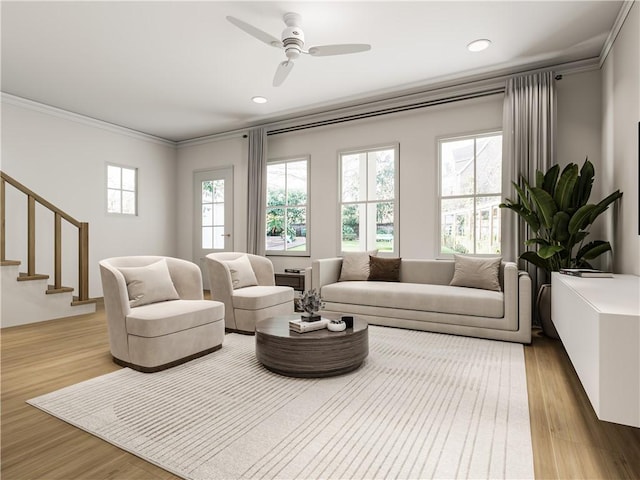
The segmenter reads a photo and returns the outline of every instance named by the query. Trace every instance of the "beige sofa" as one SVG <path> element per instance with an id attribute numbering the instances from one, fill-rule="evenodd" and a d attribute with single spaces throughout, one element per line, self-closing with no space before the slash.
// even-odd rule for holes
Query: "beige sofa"
<path id="1" fill-rule="evenodd" d="M 454 260 L 423 260 L 401 259 L 400 282 L 360 281 L 339 281 L 343 258 L 329 258 L 314 261 L 312 267 L 312 286 L 320 291 L 325 307 L 323 311 L 357 315 L 372 324 L 524 343 L 531 343 L 531 280 L 526 272 L 518 271 L 516 263 L 501 262 L 499 278 L 502 291 L 494 291 L 448 285 L 454 276 Z"/>

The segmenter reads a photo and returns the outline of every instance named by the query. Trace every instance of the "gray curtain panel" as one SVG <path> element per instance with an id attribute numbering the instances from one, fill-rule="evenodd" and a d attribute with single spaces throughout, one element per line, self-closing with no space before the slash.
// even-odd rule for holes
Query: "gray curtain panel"
<path id="1" fill-rule="evenodd" d="M 265 128 L 256 128 L 249 131 L 248 152 L 248 214 L 247 237 L 247 252 L 258 255 L 265 255 L 265 219 L 266 197 L 266 174 L 267 152 L 267 136 Z"/>
<path id="2" fill-rule="evenodd" d="M 535 182 L 535 174 L 537 170 L 545 171 L 556 163 L 555 153 L 556 135 L 556 94 L 554 73 L 549 71 L 532 74 L 512 77 L 507 80 L 505 94 L 503 116 L 503 195 L 514 200 L 518 197 L 510 181 L 520 184 L 521 175 L 530 183 Z M 529 248 L 524 243 L 529 236 L 528 226 L 512 211 L 502 208 L 502 250 L 504 258 L 511 261 L 518 261 L 518 257 Z M 536 293 L 540 284 L 551 280 L 545 278 L 545 273 L 527 262 L 519 261 L 519 267 L 529 272 Z"/>

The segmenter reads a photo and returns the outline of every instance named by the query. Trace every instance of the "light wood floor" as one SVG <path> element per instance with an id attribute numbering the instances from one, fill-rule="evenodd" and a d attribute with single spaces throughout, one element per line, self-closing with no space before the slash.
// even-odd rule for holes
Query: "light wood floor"
<path id="1" fill-rule="evenodd" d="M 1 330 L 1 475 L 3 480 L 44 479 L 165 479 L 176 478 L 171 474 L 26 404 L 25 400 L 120 368 L 111 362 L 104 311 L 99 306 L 98 313 Z M 536 334 L 532 345 L 525 348 L 535 470 L 536 478 L 552 479 L 557 478 L 640 478 L 640 429 L 598 421 L 560 342 Z"/>

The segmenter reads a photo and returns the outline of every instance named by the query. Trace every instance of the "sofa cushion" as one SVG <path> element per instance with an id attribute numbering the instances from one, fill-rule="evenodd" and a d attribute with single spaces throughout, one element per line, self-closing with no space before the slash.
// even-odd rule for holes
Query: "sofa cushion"
<path id="1" fill-rule="evenodd" d="M 288 302 L 293 302 L 294 296 L 294 292 L 291 287 L 279 286 L 255 286 L 239 289 L 233 291 L 232 298 L 234 308 L 249 310 L 257 310 Z"/>
<path id="2" fill-rule="evenodd" d="M 502 257 L 475 257 L 460 255 L 454 255 L 455 265 L 454 276 L 449 285 L 456 286 L 483 289 L 497 291 L 501 291 L 499 277 L 499 273 Z"/>
<path id="3" fill-rule="evenodd" d="M 339 281 L 357 281 L 368 280 L 369 274 L 370 273 L 369 258 L 371 255 L 376 256 L 378 249 L 365 252 L 352 252 L 343 254 L 341 271 Z"/>
<path id="4" fill-rule="evenodd" d="M 383 258 L 374 256 L 370 256 L 370 272 L 368 280 L 373 281 L 399 282 L 401 259 L 399 258 Z"/>
<path id="5" fill-rule="evenodd" d="M 166 260 L 163 259 L 159 261 L 142 267 L 125 267 L 119 268 L 125 279 L 131 308 L 132 307 L 137 307 L 153 303 L 180 299 L 171 278 Z"/>
<path id="6" fill-rule="evenodd" d="M 502 292 L 443 285 L 404 283 L 396 283 L 369 281 L 367 282 L 356 282 L 336 283 L 323 286 L 321 290 L 322 299 L 326 302 L 365 305 L 376 307 L 384 307 L 402 309 L 487 317 L 500 318 L 504 316 L 504 298 Z"/>
<path id="7" fill-rule="evenodd" d="M 156 303 L 134 308 L 126 318 L 126 326 L 128 334 L 144 337 L 156 337 L 173 333 L 224 319 L 224 304 L 216 301 L 202 300 L 176 300 L 160 303 Z"/>

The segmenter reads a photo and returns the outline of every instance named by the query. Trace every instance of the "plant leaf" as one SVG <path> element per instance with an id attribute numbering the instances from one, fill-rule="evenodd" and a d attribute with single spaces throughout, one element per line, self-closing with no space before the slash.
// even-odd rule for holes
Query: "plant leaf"
<path id="1" fill-rule="evenodd" d="M 585 161 L 580 171 L 577 184 L 574 190 L 573 204 L 579 207 L 587 204 L 591 193 L 595 172 L 593 165 L 587 158 Z"/>
<path id="2" fill-rule="evenodd" d="M 554 195 L 554 199 L 558 209 L 562 210 L 566 210 L 571 207 L 571 201 L 573 196 L 573 192 L 578 178 L 578 166 L 572 163 L 567 165 L 560 176 Z"/>
<path id="3" fill-rule="evenodd" d="M 590 217 L 590 223 L 593 223 L 597 217 L 605 211 L 606 211 L 610 204 L 623 196 L 621 191 L 617 190 L 611 194 L 596 205 L 596 209 L 593 210 Z"/>
<path id="4" fill-rule="evenodd" d="M 538 267 L 546 270 L 551 271 L 549 263 L 547 260 L 543 259 L 535 252 L 531 251 L 527 251 L 520 255 L 520 258 L 533 264 Z"/>
<path id="5" fill-rule="evenodd" d="M 559 211 L 554 215 L 551 233 L 551 238 L 561 243 L 565 242 L 569 239 L 570 235 L 568 228 L 568 225 L 571 218 L 569 214 L 563 211 Z"/>
<path id="6" fill-rule="evenodd" d="M 559 174 L 560 168 L 557 164 L 550 168 L 544 176 L 544 180 L 542 186 L 542 188 L 552 196 L 553 196 L 555 192 L 556 184 Z"/>
<path id="7" fill-rule="evenodd" d="M 541 245 L 550 245 L 548 241 L 544 239 L 540 238 L 531 238 L 531 239 L 524 241 L 525 245 L 532 245 L 536 244 Z"/>
<path id="8" fill-rule="evenodd" d="M 611 246 L 608 241 L 596 240 L 589 243 L 585 245 L 577 252 L 576 257 L 576 261 L 580 261 L 582 259 L 588 260 L 592 260 L 596 258 L 606 252 L 611 250 Z"/>
<path id="9" fill-rule="evenodd" d="M 588 204 L 579 208 L 574 214 L 569 222 L 568 229 L 571 234 L 575 234 L 579 231 L 583 229 L 590 224 L 590 216 L 593 211 L 597 206 L 593 204 Z"/>
<path id="10" fill-rule="evenodd" d="M 541 247 L 540 247 L 537 253 L 542 258 L 546 260 L 546 259 L 550 258 L 557 253 L 563 251 L 564 247 L 557 245 L 546 245 Z"/>
<path id="11" fill-rule="evenodd" d="M 556 203 L 551 195 L 542 189 L 537 187 L 528 189 L 532 199 L 536 206 L 538 211 L 538 217 L 546 228 L 551 228 L 552 224 L 553 218 L 557 211 Z"/>
<path id="12" fill-rule="evenodd" d="M 536 188 L 543 188 L 544 180 L 545 175 L 539 170 L 537 170 L 536 173 L 536 182 L 535 184 Z"/>
<path id="13" fill-rule="evenodd" d="M 528 210 L 531 211 L 531 205 L 523 189 L 518 185 L 514 182 L 512 182 L 520 199 L 520 203 Z"/>

